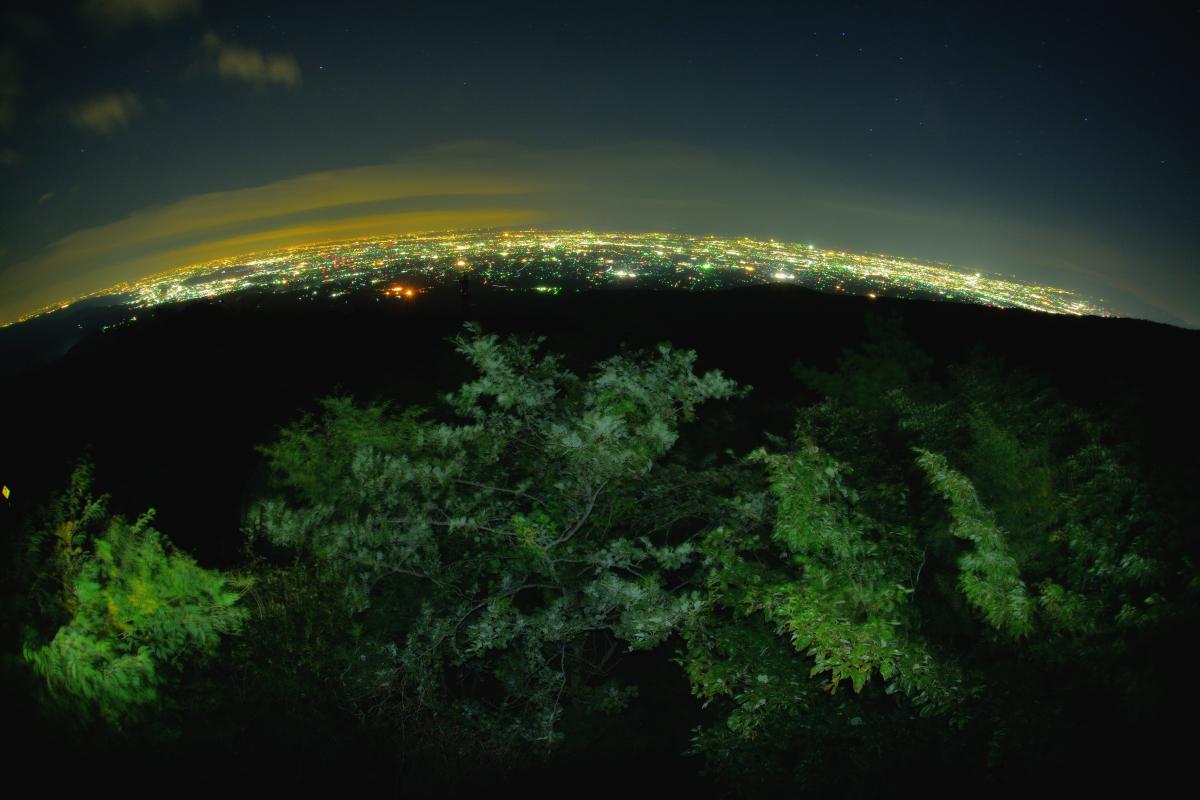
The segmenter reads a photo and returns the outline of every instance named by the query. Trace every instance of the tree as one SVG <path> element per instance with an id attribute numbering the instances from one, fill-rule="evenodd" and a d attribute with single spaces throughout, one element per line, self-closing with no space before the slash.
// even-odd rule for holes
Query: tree
<path id="1" fill-rule="evenodd" d="M 175 551 L 164 537 L 152 527 L 153 509 L 132 522 L 107 514 L 108 497 L 91 495 L 92 467 L 85 463 L 76 467 L 68 490 L 52 503 L 29 538 L 28 563 L 33 604 L 23 648 L 24 659 L 45 682 L 49 698 L 83 720 L 96 716 L 117 728 L 154 707 L 182 669 L 214 650 L 222 635 L 237 632 L 246 614 L 236 605 L 242 585 L 216 571 L 200 568 L 188 555 Z"/>
<path id="2" fill-rule="evenodd" d="M 1151 659 L 1132 663 L 1125 656 L 1133 640 L 1144 642 L 1167 621 L 1193 618 L 1198 583 L 1187 542 L 1156 513 L 1154 496 L 1094 417 L 1063 402 L 1042 383 L 982 357 L 948 371 L 945 382 L 934 382 L 923 370 L 925 359 L 905 342 L 890 342 L 850 353 L 829 376 L 801 369 L 825 397 L 801 411 L 795 437 L 750 454 L 765 470 L 765 487 L 744 493 L 733 503 L 741 515 L 702 539 L 706 584 L 701 611 L 681 627 L 687 645 L 680 658 L 697 696 L 721 710 L 719 723 L 697 730 L 696 751 L 750 779 L 799 763 L 837 761 L 839 747 L 865 753 L 886 729 L 896 751 L 917 729 L 914 715 L 942 719 L 945 748 L 963 746 L 948 733 L 969 725 L 996 763 L 1018 747 L 1032 753 L 1063 746 L 1062 721 L 1080 718 L 1066 707 L 1124 695 L 1130 707 L 1145 701 Z M 856 701 L 833 701 L 845 685 Z M 1068 686 L 1048 695 L 1045 686 Z"/>
<path id="3" fill-rule="evenodd" d="M 256 505 L 248 517 L 253 537 L 292 551 L 337 597 L 352 642 L 338 671 L 345 697 L 359 711 L 407 724 L 420 719 L 425 739 L 436 739 L 446 754 L 467 751 L 474 757 L 548 751 L 560 738 L 564 709 L 619 709 L 633 690 L 607 679 L 623 652 L 656 648 L 700 606 L 699 591 L 685 584 L 696 553 L 694 535 L 715 507 L 709 487 L 723 480 L 719 469 L 688 471 L 666 459 L 701 402 L 734 397 L 738 387 L 719 373 L 694 374 L 695 354 L 663 344 L 652 354 L 625 354 L 602 361 L 584 378 L 563 369 L 559 356 L 538 354 L 541 341 L 501 340 L 470 325 L 453 343 L 479 374 L 448 397 L 442 419 L 413 408 L 398 414 L 374 405 L 362 409 L 345 400 L 327 400 L 319 420 L 302 420 L 266 450 L 278 494 Z"/>
<path id="4" fill-rule="evenodd" d="M 695 730 L 694 751 L 737 779 L 845 780 L 845 772 L 868 775 L 913 753 L 1000 763 L 1017 749 L 1046 754 L 1080 732 L 1062 726 L 1096 697 L 1137 699 L 1151 675 L 1126 654 L 1194 612 L 1197 578 L 1185 538 L 1165 525 L 1154 496 L 1102 424 L 1032 379 L 981 359 L 931 378 L 928 358 L 903 341 L 851 354 L 831 376 L 807 372 L 825 395 L 799 412 L 796 432 L 740 458 L 677 445 L 701 403 L 741 393 L 720 373 L 694 374 L 695 355 L 662 345 L 654 353 L 617 355 L 578 377 L 534 341 L 502 340 L 471 327 L 453 341 L 479 374 L 446 398 L 445 409 L 396 409 L 331 398 L 265 448 L 275 490 L 247 515 L 253 540 L 286 553 L 293 566 L 270 571 L 271 598 L 249 642 L 286 641 L 283 670 L 312 671 L 359 715 L 420 735 L 406 738 L 406 753 L 425 746 L 458 764 L 551 751 L 574 718 L 622 709 L 641 687 L 615 681 L 614 666 L 626 652 L 676 647 L 675 656 L 710 721 Z"/>

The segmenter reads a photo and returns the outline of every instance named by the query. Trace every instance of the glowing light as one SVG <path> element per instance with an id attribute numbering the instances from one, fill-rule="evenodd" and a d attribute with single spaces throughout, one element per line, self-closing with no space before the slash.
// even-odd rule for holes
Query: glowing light
<path id="1" fill-rule="evenodd" d="M 538 291 L 552 294 L 635 281 L 637 286 L 697 291 L 787 281 L 819 291 L 900 298 L 943 298 L 1001 308 L 1014 308 L 1073 315 L 1112 315 L 1096 302 L 1063 289 L 1026 283 L 993 273 L 960 271 L 948 265 L 877 254 L 856 254 L 788 242 L 650 233 L 521 230 L 500 232 L 448 230 L 432 233 L 325 241 L 195 264 L 56 303 L 21 319 L 54 312 L 89 298 L 110 297 L 139 311 L 155 306 L 221 296 L 240 290 L 337 298 L 382 284 L 376 297 L 412 298 L 431 287 L 459 283 L 468 267 L 478 273 L 481 284 L 509 291 Z M 474 267 L 468 265 L 465 252 L 476 254 Z"/>

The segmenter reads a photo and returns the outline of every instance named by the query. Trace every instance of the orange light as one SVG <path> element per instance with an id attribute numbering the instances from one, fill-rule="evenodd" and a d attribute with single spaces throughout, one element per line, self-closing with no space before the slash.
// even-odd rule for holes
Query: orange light
<path id="1" fill-rule="evenodd" d="M 409 289 L 405 291 L 405 295 L 409 297 L 412 297 L 414 293 L 412 289 Z"/>
<path id="2" fill-rule="evenodd" d="M 456 266 L 459 267 L 465 267 L 468 263 L 464 260 L 461 259 L 456 262 Z"/>

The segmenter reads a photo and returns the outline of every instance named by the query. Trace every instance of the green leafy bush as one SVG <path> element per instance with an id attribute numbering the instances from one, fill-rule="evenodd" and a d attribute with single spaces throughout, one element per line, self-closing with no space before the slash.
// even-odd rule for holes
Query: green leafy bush
<path id="1" fill-rule="evenodd" d="M 241 586 L 215 571 L 202 569 L 187 555 L 174 551 L 162 535 L 151 526 L 152 509 L 134 522 L 106 515 L 107 498 L 90 496 L 91 468 L 84 464 L 74 472 L 69 490 L 54 503 L 43 523 L 30 539 L 30 563 L 37 566 L 32 592 L 39 615 L 28 628 L 23 650 L 24 659 L 44 681 L 50 696 L 83 718 L 95 715 L 116 726 L 154 707 L 174 677 L 190 663 L 213 651 L 222 635 L 238 631 L 246 612 L 236 606 Z"/>
<path id="2" fill-rule="evenodd" d="M 710 478 L 663 462 L 701 403 L 735 395 L 735 384 L 718 373 L 694 374 L 694 354 L 662 345 L 654 353 L 614 356 L 582 378 L 562 368 L 559 357 L 538 354 L 539 342 L 503 341 L 471 327 L 455 344 L 479 375 L 448 397 L 442 420 L 413 410 L 399 414 L 338 400 L 326 401 L 319 421 L 308 419 L 286 430 L 278 443 L 265 448 L 279 494 L 257 505 L 248 516 L 254 538 L 295 553 L 336 600 L 355 641 L 337 670 L 343 697 L 360 713 L 417 724 L 446 750 L 503 756 L 515 752 L 545 751 L 560 739 L 564 708 L 595 706 L 601 686 L 608 706 L 625 702 L 632 694 L 606 677 L 624 653 L 658 647 L 699 607 L 698 593 L 675 580 L 695 559 L 695 546 L 669 522 L 705 516 L 705 507 L 691 502 Z"/>

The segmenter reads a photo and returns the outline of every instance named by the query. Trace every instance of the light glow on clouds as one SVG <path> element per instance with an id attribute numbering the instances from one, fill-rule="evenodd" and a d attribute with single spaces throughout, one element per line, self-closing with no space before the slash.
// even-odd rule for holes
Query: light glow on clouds
<path id="1" fill-rule="evenodd" d="M 799 241 L 854 252 L 875 252 L 954 264 L 966 270 L 1004 273 L 1105 298 L 1117 313 L 1126 313 L 1121 294 L 1177 314 L 1187 305 L 1156 294 L 1117 245 L 1072 231 L 1049 228 L 1035 220 L 998 219 L 993 215 L 925 204 L 907 197 L 883 195 L 825 165 L 795 161 L 731 161 L 694 147 L 657 143 L 574 149 L 524 148 L 486 142 L 468 142 L 414 151 L 390 163 L 315 172 L 255 187 L 190 196 L 67 235 L 0 272 L 0 321 L 8 321 L 43 307 L 167 270 L 214 259 L 241 256 L 260 250 L 324 240 L 427 231 L 508 227 L 677 232 Z"/>

